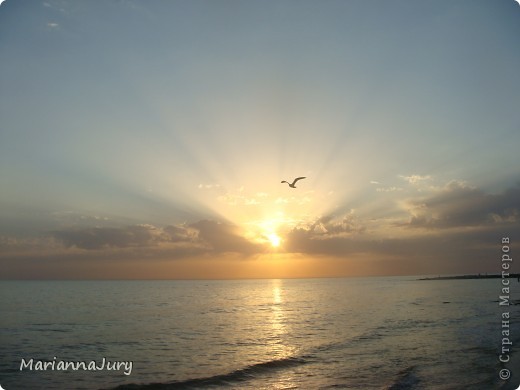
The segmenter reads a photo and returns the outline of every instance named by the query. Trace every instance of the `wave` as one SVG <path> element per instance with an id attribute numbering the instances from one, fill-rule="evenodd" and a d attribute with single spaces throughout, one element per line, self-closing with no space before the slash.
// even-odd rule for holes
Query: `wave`
<path id="1" fill-rule="evenodd" d="M 405 369 L 401 370 L 396 376 L 394 380 L 395 381 L 383 389 L 387 390 L 403 390 L 414 389 L 420 381 L 418 377 L 416 376 L 415 371 L 416 366 L 410 366 Z"/>
<path id="2" fill-rule="evenodd" d="M 244 382 L 252 379 L 258 376 L 272 371 L 304 364 L 307 362 L 301 358 L 289 357 L 250 365 L 240 369 L 225 374 L 221 374 L 209 377 L 188 379 L 187 380 L 164 383 L 136 384 L 128 384 L 117 386 L 112 390 L 135 390 L 139 389 L 148 390 L 159 390 L 190 389 L 204 387 L 229 385 L 236 382 Z"/>

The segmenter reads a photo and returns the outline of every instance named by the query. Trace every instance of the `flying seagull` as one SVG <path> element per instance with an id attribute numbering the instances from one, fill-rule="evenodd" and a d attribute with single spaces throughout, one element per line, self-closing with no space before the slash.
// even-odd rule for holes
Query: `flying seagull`
<path id="1" fill-rule="evenodd" d="M 281 183 L 286 183 L 292 188 L 296 188 L 296 186 L 295 185 L 298 180 L 304 179 L 307 177 L 298 177 L 294 179 L 292 183 L 290 183 L 284 180 L 285 181 L 281 181 Z"/>

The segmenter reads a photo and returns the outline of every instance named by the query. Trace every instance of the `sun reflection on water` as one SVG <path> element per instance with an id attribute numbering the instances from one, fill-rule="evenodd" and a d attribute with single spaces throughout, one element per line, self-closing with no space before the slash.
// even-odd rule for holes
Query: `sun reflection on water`
<path id="1" fill-rule="evenodd" d="M 271 334 L 272 343 L 271 345 L 273 354 L 278 358 L 286 358 L 294 355 L 295 351 L 295 348 L 288 344 L 288 334 L 287 317 L 285 309 L 283 291 L 281 286 L 282 282 L 281 280 L 274 280 L 272 287 L 271 322 L 272 333 Z"/>
<path id="2" fill-rule="evenodd" d="M 271 339 L 271 351 L 274 359 L 288 359 L 297 357 L 297 348 L 291 344 L 290 335 L 291 331 L 290 326 L 290 313 L 288 315 L 286 298 L 284 295 L 283 280 L 272 280 L 271 325 L 272 330 Z M 297 384 L 294 380 L 292 371 L 288 370 L 279 373 L 275 383 L 270 386 L 271 389 L 297 388 Z"/>

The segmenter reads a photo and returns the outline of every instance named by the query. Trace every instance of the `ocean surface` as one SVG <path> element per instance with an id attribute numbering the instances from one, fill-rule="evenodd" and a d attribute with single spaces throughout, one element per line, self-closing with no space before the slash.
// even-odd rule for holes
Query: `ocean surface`
<path id="1" fill-rule="evenodd" d="M 202 281 L 0 281 L 1 350 L 0 363 L 0 384 L 5 390 L 28 389 L 195 389 L 203 388 L 256 389 L 516 389 L 520 383 L 520 305 L 500 306 L 501 279 L 419 281 L 416 277 Z M 118 369 L 60 370 L 58 362 L 83 362 L 100 367 L 103 362 L 132 362 L 131 372 L 126 376 L 122 365 Z M 510 360 L 507 364 L 499 361 L 502 345 L 502 312 L 508 312 Z M 520 298 L 520 283 L 512 278 L 510 299 L 512 304 Z M 508 381 L 499 378 L 502 369 L 507 369 L 513 374 Z M 49 362 L 47 370 L 41 370 L 42 362 Z M 27 364 L 21 371 L 22 360 Z"/>

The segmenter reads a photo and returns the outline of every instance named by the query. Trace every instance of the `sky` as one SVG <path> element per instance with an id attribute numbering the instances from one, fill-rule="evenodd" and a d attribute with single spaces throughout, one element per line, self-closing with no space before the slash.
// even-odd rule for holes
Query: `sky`
<path id="1" fill-rule="evenodd" d="M 302 0 L 42 1 L 6 0 L 0 6 L 0 279 L 180 279 L 318 277 L 501 273 L 501 239 L 508 236 L 514 259 L 520 240 L 520 5 L 512 0 L 405 1 L 363 0 Z M 293 188 L 280 182 L 306 176 Z M 510 270 L 520 273 L 520 256 Z"/>

